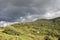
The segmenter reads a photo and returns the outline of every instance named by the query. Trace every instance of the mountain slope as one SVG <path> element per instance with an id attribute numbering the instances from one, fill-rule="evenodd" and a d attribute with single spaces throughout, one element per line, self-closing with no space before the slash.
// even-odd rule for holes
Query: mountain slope
<path id="1" fill-rule="evenodd" d="M 60 38 L 60 18 L 55 18 L 53 19 L 48 20 L 46 19 L 40 19 L 42 20 L 39 19 L 33 22 L 29 22 L 21 23 L 14 24 L 6 27 L 1 27 L 0 30 L 0 40 L 59 40 Z"/>

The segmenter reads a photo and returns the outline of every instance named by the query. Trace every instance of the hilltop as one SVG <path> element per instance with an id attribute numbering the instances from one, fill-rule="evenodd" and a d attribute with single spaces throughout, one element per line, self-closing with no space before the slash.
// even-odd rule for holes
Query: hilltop
<path id="1" fill-rule="evenodd" d="M 60 17 L 52 19 L 39 19 L 33 22 L 30 22 L 18 23 L 5 27 L 1 27 L 0 30 L 0 40 L 60 40 Z"/>

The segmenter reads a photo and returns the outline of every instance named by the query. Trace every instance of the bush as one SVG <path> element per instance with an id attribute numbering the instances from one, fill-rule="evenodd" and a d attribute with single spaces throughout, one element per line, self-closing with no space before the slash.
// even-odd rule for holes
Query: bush
<path id="1" fill-rule="evenodd" d="M 17 35 L 18 36 L 22 33 L 20 33 L 12 29 L 6 29 L 2 32 L 4 33 L 12 35 Z"/>
<path id="2" fill-rule="evenodd" d="M 48 37 L 50 36 L 45 36 L 44 40 L 50 40 L 52 39 Z"/>

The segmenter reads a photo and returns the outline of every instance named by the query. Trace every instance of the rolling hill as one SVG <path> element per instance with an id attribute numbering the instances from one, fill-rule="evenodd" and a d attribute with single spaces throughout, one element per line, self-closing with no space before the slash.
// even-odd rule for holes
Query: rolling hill
<path id="1" fill-rule="evenodd" d="M 0 40 L 60 40 L 60 17 L 56 17 L 58 18 L 50 19 L 39 19 L 33 22 L 30 22 L 18 23 L 4 27 L 0 27 Z"/>

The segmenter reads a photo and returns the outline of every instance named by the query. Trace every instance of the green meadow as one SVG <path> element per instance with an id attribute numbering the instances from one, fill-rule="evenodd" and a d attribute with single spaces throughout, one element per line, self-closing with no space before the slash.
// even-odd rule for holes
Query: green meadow
<path id="1" fill-rule="evenodd" d="M 28 22 L 18 23 L 4 27 L 0 27 L 0 40 L 60 40 L 60 17 L 52 19 L 39 19 L 33 22 Z"/>

